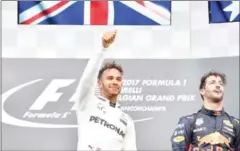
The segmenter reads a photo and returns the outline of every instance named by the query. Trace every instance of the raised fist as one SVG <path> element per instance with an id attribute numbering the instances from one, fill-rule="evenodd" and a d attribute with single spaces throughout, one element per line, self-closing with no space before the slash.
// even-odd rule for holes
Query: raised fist
<path id="1" fill-rule="evenodd" d="M 102 37 L 102 44 L 104 48 L 108 48 L 114 41 L 117 33 L 116 29 L 115 31 L 107 32 L 104 33 Z"/>

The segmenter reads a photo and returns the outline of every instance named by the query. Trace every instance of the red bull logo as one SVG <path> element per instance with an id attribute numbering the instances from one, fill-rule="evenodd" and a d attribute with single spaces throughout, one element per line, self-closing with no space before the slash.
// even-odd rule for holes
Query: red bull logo
<path id="1" fill-rule="evenodd" d="M 218 132 L 213 132 L 215 133 L 212 133 L 203 137 L 199 137 L 198 135 L 198 147 L 197 147 L 192 148 L 191 146 L 189 150 L 196 151 L 202 151 L 201 147 L 204 145 L 210 145 L 212 146 L 208 149 L 205 150 L 207 151 L 211 151 L 215 150 L 217 151 L 221 151 L 226 150 L 221 147 L 217 146 L 218 145 L 223 145 L 223 144 L 230 148 L 230 140 L 228 139 Z M 217 147 L 214 147 L 215 146 Z"/>
<path id="2" fill-rule="evenodd" d="M 198 137 L 198 146 L 200 146 L 204 144 L 212 144 L 210 145 L 224 144 L 228 146 L 229 148 L 230 146 L 230 140 L 225 137 L 218 132 L 213 132 L 215 133 L 212 133 L 203 137 L 202 138 Z"/>

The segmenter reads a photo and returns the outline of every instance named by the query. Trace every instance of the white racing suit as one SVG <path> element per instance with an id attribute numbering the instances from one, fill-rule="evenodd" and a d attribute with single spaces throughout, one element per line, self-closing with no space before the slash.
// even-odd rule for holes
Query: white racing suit
<path id="1" fill-rule="evenodd" d="M 128 151 L 136 150 L 136 139 L 134 123 L 132 119 L 128 115 L 121 111 L 118 104 L 114 107 L 110 106 L 110 101 L 102 97 L 98 97 L 93 94 L 97 85 L 97 75 L 102 64 L 103 63 L 105 50 L 101 50 L 103 51 L 97 53 L 95 57 L 91 58 L 88 62 L 78 86 L 75 95 L 76 103 L 76 107 L 78 126 L 78 150 L 115 150 L 130 150 Z"/>

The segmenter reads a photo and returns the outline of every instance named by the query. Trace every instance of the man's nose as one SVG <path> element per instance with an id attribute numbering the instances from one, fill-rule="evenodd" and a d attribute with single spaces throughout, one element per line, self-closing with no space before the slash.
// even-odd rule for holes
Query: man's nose
<path id="1" fill-rule="evenodd" d="M 219 89 L 220 89 L 220 85 L 216 85 L 216 88 Z"/>
<path id="2" fill-rule="evenodd" d="M 119 84 L 118 83 L 118 82 L 115 78 L 113 81 L 114 86 L 115 85 Z"/>

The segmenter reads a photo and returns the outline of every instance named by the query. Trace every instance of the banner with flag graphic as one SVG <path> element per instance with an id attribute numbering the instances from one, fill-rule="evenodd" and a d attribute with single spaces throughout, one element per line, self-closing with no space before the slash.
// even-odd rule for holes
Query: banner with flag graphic
<path id="1" fill-rule="evenodd" d="M 41 24 L 66 25 L 171 25 L 171 1 L 151 1 L 134 0 L 130 1 L 18 1 L 18 24 Z"/>
<path id="2" fill-rule="evenodd" d="M 209 1 L 209 22 L 212 23 L 219 23 L 234 22 L 238 22 L 240 21 L 239 4 L 240 6 L 239 1 Z"/>

